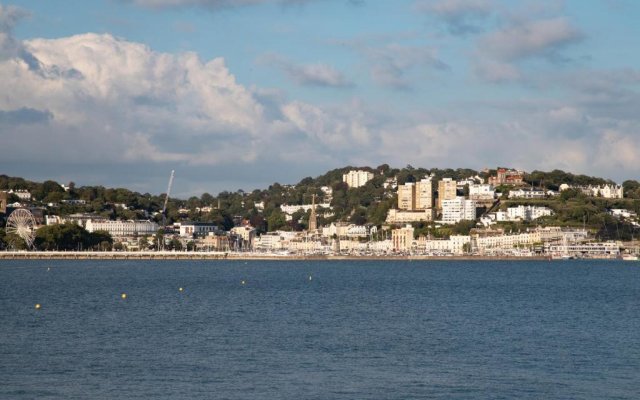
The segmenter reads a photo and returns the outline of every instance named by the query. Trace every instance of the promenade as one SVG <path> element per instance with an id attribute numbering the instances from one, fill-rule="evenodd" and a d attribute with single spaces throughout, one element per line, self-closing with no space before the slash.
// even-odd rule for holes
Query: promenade
<path id="1" fill-rule="evenodd" d="M 549 257 L 541 256 L 526 257 L 506 256 L 474 256 L 468 255 L 456 256 L 406 255 L 355 255 L 283 254 L 240 252 L 175 252 L 169 251 L 147 252 L 102 252 L 80 251 L 7 251 L 0 253 L 0 260 L 17 260 L 22 259 L 45 260 L 54 260 L 58 259 L 67 260 L 382 260 L 507 260 L 545 260 Z"/>

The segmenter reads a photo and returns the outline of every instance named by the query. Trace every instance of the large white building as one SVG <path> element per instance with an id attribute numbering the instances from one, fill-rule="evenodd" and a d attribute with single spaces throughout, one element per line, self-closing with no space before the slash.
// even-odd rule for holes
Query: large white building
<path id="1" fill-rule="evenodd" d="M 157 223 L 151 221 L 145 220 L 110 221 L 108 220 L 88 220 L 86 223 L 85 228 L 88 232 L 105 231 L 114 237 L 132 236 L 139 235 L 148 235 L 155 234 L 158 229 Z"/>
<path id="2" fill-rule="evenodd" d="M 509 199 L 517 198 L 528 199 L 544 199 L 548 197 L 556 196 L 558 193 L 550 190 L 536 189 L 526 189 L 518 189 L 510 190 L 508 195 Z"/>
<path id="3" fill-rule="evenodd" d="M 333 223 L 328 226 L 322 228 L 322 237 L 333 237 L 334 234 L 338 237 L 343 237 L 356 238 L 361 237 L 365 238 L 377 233 L 377 227 L 374 225 L 359 225 L 343 223 Z"/>
<path id="4" fill-rule="evenodd" d="M 428 254 L 449 254 L 460 255 L 464 253 L 466 245 L 470 243 L 470 236 L 466 235 L 452 235 L 447 239 L 428 239 L 421 237 L 418 242 L 418 249 L 423 251 Z"/>
<path id="5" fill-rule="evenodd" d="M 357 188 L 365 185 L 369 180 L 373 179 L 374 173 L 362 170 L 352 170 L 347 173 L 343 175 L 343 181 L 351 188 Z"/>
<path id="6" fill-rule="evenodd" d="M 301 211 L 307 212 L 313 208 L 313 204 L 306 204 L 304 205 L 281 205 L 280 208 L 285 215 L 292 215 L 298 211 L 303 210 Z M 327 209 L 332 209 L 331 203 L 321 203 L 315 205 L 316 210 L 320 208 Z M 325 216 L 329 216 L 326 213 Z"/>
<path id="7" fill-rule="evenodd" d="M 623 198 L 623 187 L 620 185 L 608 185 L 596 186 L 592 185 L 584 186 L 573 186 L 566 184 L 562 184 L 559 188 L 560 192 L 570 189 L 576 189 L 580 190 L 583 194 L 589 196 L 606 198 L 611 199 L 619 199 Z"/>
<path id="8" fill-rule="evenodd" d="M 201 236 L 205 236 L 210 233 L 215 233 L 218 229 L 217 225 L 212 223 L 196 222 L 183 222 L 179 223 L 178 222 L 180 235 L 182 237 L 188 238 Z"/>
<path id="9" fill-rule="evenodd" d="M 468 200 L 463 197 L 456 197 L 455 199 L 443 200 L 442 203 L 442 223 L 449 224 L 454 224 L 459 222 L 462 220 L 476 220 L 476 206 L 477 204 L 475 200 Z"/>
<path id="10" fill-rule="evenodd" d="M 482 201 L 493 200 L 495 197 L 495 190 L 493 186 L 489 184 L 469 184 L 469 199 Z"/>
<path id="11" fill-rule="evenodd" d="M 533 206 L 527 206 L 519 205 L 521 206 L 511 207 L 507 208 L 507 215 L 508 221 L 515 221 L 519 220 L 526 221 L 531 221 L 541 217 L 553 215 L 553 211 L 549 208 L 545 207 Z"/>

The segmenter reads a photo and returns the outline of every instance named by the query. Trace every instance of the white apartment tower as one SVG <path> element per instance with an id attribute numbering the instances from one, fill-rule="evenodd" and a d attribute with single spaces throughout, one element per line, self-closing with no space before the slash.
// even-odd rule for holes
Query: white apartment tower
<path id="1" fill-rule="evenodd" d="M 370 172 L 362 170 L 350 170 L 347 174 L 343 174 L 343 181 L 351 188 L 357 188 L 365 185 L 369 180 L 373 179 L 374 174 Z"/>
<path id="2" fill-rule="evenodd" d="M 463 197 L 455 197 L 457 198 L 444 200 L 442 202 L 442 222 L 446 224 L 455 224 L 462 220 L 476 220 L 476 200 L 468 200 Z"/>

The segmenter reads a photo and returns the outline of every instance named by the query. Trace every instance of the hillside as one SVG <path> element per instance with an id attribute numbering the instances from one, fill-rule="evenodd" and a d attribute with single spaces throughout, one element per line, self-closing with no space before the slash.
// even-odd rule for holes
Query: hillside
<path id="1" fill-rule="evenodd" d="M 396 168 L 384 164 L 374 168 L 349 166 L 332 170 L 317 177 L 305 177 L 294 185 L 271 184 L 267 189 L 257 189 L 250 192 L 239 191 L 233 192 L 223 191 L 215 196 L 208 193 L 186 199 L 170 198 L 167 209 L 167 222 L 190 221 L 214 222 L 228 229 L 246 219 L 261 232 L 279 230 L 302 230 L 307 228 L 309 212 L 298 211 L 289 222 L 281 210 L 280 205 L 310 204 L 315 194 L 317 204 L 329 203 L 333 210 L 325 216 L 325 210 L 319 206 L 317 210 L 319 227 L 339 220 L 356 224 L 383 224 L 389 209 L 396 206 L 397 196 L 393 186 L 385 186 L 385 181 L 396 178 L 398 185 L 419 180 L 431 173 L 437 179 L 448 177 L 458 181 L 476 175 L 486 179 L 496 171 L 490 170 L 481 172 L 469 169 L 429 169 L 412 167 Z M 165 194 L 138 193 L 124 188 L 107 188 L 100 186 L 77 186 L 70 182 L 65 190 L 57 181 L 33 182 L 17 177 L 0 176 L 0 190 L 28 190 L 32 195 L 30 206 L 43 207 L 45 214 L 68 215 L 74 213 L 94 213 L 110 219 L 154 219 L 157 223 L 162 221 L 161 212 Z M 585 226 L 598 232 L 602 238 L 628 237 L 634 233 L 633 229 L 610 216 L 606 211 L 611 208 L 623 208 L 640 213 L 640 182 L 633 180 L 623 182 L 625 199 L 613 200 L 586 197 L 572 192 L 551 200 L 503 201 L 502 207 L 521 204 L 544 205 L 554 210 L 555 215 L 534 221 L 536 225 Z M 525 185 L 557 191 L 560 184 L 583 185 L 598 185 L 613 182 L 604 179 L 555 170 L 550 172 L 534 171 L 524 176 Z M 349 188 L 342 180 L 342 175 L 352 169 L 365 170 L 374 173 L 374 178 L 359 188 Z M 474 224 L 465 223 L 460 227 L 447 227 L 441 232 L 429 224 L 416 223 L 419 232 L 428 232 L 437 235 L 449 232 L 468 231 Z M 528 223 L 508 223 L 508 228 L 517 230 L 527 227 Z M 85 204 L 68 204 L 67 200 L 82 200 Z M 19 201 L 16 195 L 10 195 L 7 203 Z M 327 188 L 331 189 L 331 195 L 326 194 Z"/>

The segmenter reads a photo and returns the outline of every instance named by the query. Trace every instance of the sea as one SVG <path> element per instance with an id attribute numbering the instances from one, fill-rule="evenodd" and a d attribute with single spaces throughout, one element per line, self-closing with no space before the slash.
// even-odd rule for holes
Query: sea
<path id="1" fill-rule="evenodd" d="M 447 261 L 346 260 L 342 261 L 134 261 L 18 260 L 0 262 L 0 399 L 606 399 L 640 399 L 640 263 L 617 261 Z"/>

